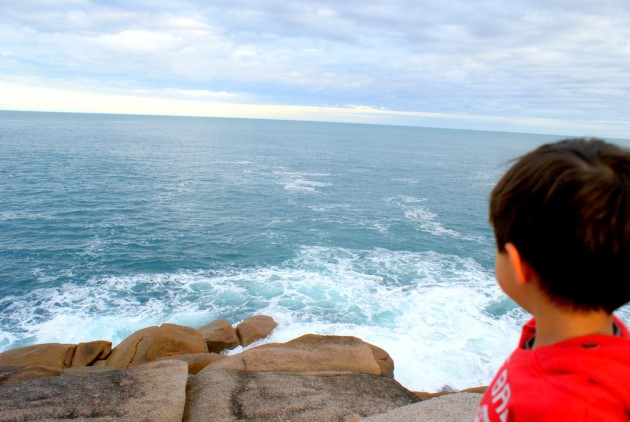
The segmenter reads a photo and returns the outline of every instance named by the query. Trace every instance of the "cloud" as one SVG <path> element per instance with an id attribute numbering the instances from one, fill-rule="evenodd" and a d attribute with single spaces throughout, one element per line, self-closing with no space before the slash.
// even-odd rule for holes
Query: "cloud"
<path id="1" fill-rule="evenodd" d="M 224 101 L 246 101 L 253 104 L 334 107 L 346 104 L 360 104 L 404 112 L 432 112 L 450 115 L 470 115 L 574 121 L 623 123 L 630 112 L 630 23 L 630 4 L 626 0 L 570 1 L 515 0 L 451 1 L 424 0 L 304 1 L 291 3 L 275 0 L 215 2 L 185 0 L 173 1 L 38 1 L 0 2 L 0 81 L 29 76 L 56 86 L 100 85 L 121 93 L 137 90 L 226 93 Z"/>

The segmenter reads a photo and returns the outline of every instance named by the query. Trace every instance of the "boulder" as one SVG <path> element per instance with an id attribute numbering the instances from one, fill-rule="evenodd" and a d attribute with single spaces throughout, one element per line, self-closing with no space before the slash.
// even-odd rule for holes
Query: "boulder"
<path id="1" fill-rule="evenodd" d="M 473 393 L 484 394 L 485 392 L 488 388 L 488 386 L 480 386 L 476 387 L 473 387 L 462 390 L 459 392 L 468 392 Z"/>
<path id="2" fill-rule="evenodd" d="M 245 347 L 256 341 L 267 337 L 278 324 L 271 317 L 263 315 L 256 315 L 246 319 L 237 326 L 236 331 L 238 337 L 241 345 Z"/>
<path id="3" fill-rule="evenodd" d="M 391 377 L 393 378 L 394 366 L 393 360 L 387 352 L 383 349 L 372 344 L 366 343 L 370 348 L 372 352 L 374 358 L 381 370 L 381 375 Z"/>
<path id="4" fill-rule="evenodd" d="M 187 378 L 187 364 L 179 361 L 163 361 L 125 370 L 115 370 L 79 376 L 60 376 L 38 379 L 20 383 L 0 386 L 0 421 L 77 420 L 95 419 L 106 421 L 118 420 L 125 421 L 145 421 L 178 422 L 182 420 L 186 398 L 185 393 Z"/>
<path id="5" fill-rule="evenodd" d="M 459 391 L 442 391 L 433 393 L 425 392 L 418 392 L 414 391 L 414 395 L 415 394 L 422 400 L 426 400 L 445 395 L 449 394 L 466 393 L 464 392 L 483 394 L 487 390 L 488 386 L 480 386 L 478 387 L 473 387 L 469 388 Z"/>
<path id="6" fill-rule="evenodd" d="M 220 360 L 227 358 L 227 356 L 214 353 L 194 353 L 188 354 L 175 355 L 158 359 L 158 361 L 171 359 L 185 361 L 188 365 L 188 370 L 189 374 L 196 374 L 209 365 Z"/>
<path id="7" fill-rule="evenodd" d="M 83 375 L 109 371 L 117 370 L 117 368 L 105 366 L 79 366 L 63 369 L 63 375 Z"/>
<path id="8" fill-rule="evenodd" d="M 219 422 L 238 421 L 342 421 L 346 418 L 364 417 L 417 402 L 418 398 L 391 378 L 362 374 L 332 377 L 314 377 L 294 374 L 278 373 L 262 373 L 228 370 L 201 371 L 190 381 L 187 391 L 187 402 L 183 420 L 193 422 L 210 420 Z"/>
<path id="9" fill-rule="evenodd" d="M 201 372 L 218 369 L 229 369 L 258 372 L 279 372 L 306 373 L 310 375 L 335 375 L 353 373 L 363 373 L 393 377 L 393 361 L 386 352 L 355 337 L 345 336 L 330 336 L 309 334 L 285 343 L 272 343 L 253 348 L 210 365 Z"/>
<path id="10" fill-rule="evenodd" d="M 34 367 L 12 366 L 0 367 L 0 385 L 17 383 L 28 380 L 61 375 L 63 370 L 59 369 L 46 367 Z"/>
<path id="11" fill-rule="evenodd" d="M 112 342 L 108 341 L 91 341 L 93 342 L 79 343 L 77 346 L 73 357 L 71 367 L 77 367 L 92 365 L 97 359 L 105 359 L 111 351 Z"/>
<path id="12" fill-rule="evenodd" d="M 213 352 L 218 353 L 224 350 L 229 350 L 233 349 L 239 345 L 239 339 L 234 328 L 232 326 L 226 319 L 221 319 L 212 322 L 199 328 L 199 330 L 204 336 L 209 352 Z"/>
<path id="13" fill-rule="evenodd" d="M 406 422 L 410 421 L 421 422 L 432 422 L 436 421 L 445 422 L 452 422 L 471 421 L 475 416 L 477 406 L 482 396 L 477 393 L 455 393 L 441 396 L 425 401 L 397 408 L 384 413 L 371 416 L 367 418 L 361 419 L 361 422 Z"/>
<path id="14" fill-rule="evenodd" d="M 198 330 L 180 325 L 165 323 L 158 327 L 149 327 L 135 332 L 113 349 L 106 361 L 106 365 L 121 368 L 134 366 L 153 361 L 162 357 L 191 353 L 207 353 L 208 349 L 203 336 Z"/>
<path id="15" fill-rule="evenodd" d="M 73 356 L 76 348 L 75 344 L 48 343 L 23 347 L 10 350 L 0 353 L 0 366 L 41 366 L 59 368 L 66 368 L 71 366 Z"/>

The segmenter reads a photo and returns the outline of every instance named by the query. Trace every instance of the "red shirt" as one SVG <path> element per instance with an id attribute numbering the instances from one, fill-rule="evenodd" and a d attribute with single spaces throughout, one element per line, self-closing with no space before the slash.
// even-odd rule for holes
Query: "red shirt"
<path id="1" fill-rule="evenodd" d="M 619 332 L 617 336 L 603 335 L 592 335 L 570 339 L 562 342 L 529 350 L 525 348 L 535 335 L 535 320 L 530 320 L 523 328 L 519 346 L 502 366 L 482 398 L 475 418 L 475 422 L 514 421 L 630 421 L 630 332 L 618 318 L 613 317 Z"/>

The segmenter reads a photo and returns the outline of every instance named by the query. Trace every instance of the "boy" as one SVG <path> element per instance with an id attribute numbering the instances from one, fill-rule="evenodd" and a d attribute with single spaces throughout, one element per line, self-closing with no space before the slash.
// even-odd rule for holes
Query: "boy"
<path id="1" fill-rule="evenodd" d="M 630 151 L 597 139 L 572 139 L 542 146 L 520 158 L 496 185 L 490 196 L 490 216 L 498 249 L 495 267 L 497 280 L 502 290 L 534 317 L 524 326 L 518 347 L 499 370 L 478 407 L 475 421 L 613 421 L 630 420 L 630 332 L 612 312 L 630 301 Z"/>

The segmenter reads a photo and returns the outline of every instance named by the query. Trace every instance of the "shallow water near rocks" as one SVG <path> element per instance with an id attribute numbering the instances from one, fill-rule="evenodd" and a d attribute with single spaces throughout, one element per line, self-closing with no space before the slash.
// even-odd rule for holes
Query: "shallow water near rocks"
<path id="1" fill-rule="evenodd" d="M 44 342 L 76 342 L 105 339 L 118 343 L 138 328 L 170 322 L 197 327 L 220 317 L 236 323 L 253 314 L 271 314 L 280 324 L 267 341 L 286 341 L 306 333 L 354 335 L 388 350 L 396 363 L 396 379 L 409 389 L 431 391 L 485 385 L 518 340 L 519 327 L 528 317 L 501 294 L 493 275 L 494 244 L 487 220 L 487 196 L 509 159 L 558 136 L 367 125 L 228 119 L 0 112 L 0 350 Z M 628 323 L 630 315 L 627 307 L 618 314 Z"/>

